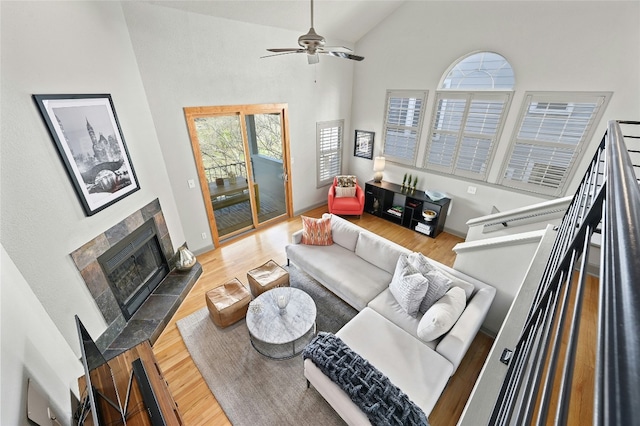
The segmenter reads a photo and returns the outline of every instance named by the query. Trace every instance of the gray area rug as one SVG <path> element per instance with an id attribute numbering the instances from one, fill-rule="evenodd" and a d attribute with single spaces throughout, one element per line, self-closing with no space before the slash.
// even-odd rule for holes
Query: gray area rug
<path id="1" fill-rule="evenodd" d="M 271 360 L 259 354 L 251 345 L 244 320 L 224 329 L 217 328 L 209 318 L 207 307 L 178 321 L 177 326 L 193 360 L 230 421 L 236 426 L 253 425 L 343 425 L 344 423 L 330 406 L 312 387 L 307 389 L 303 371 L 303 363 L 301 355 L 288 360 Z M 334 333 L 358 312 L 332 294 L 295 266 L 289 268 L 291 286 L 304 290 L 311 295 L 317 306 L 317 330 Z"/>

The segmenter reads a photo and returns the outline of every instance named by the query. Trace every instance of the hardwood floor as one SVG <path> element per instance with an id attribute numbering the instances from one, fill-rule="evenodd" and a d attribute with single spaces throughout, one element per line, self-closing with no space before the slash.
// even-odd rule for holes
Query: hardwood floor
<path id="1" fill-rule="evenodd" d="M 271 259 L 280 264 L 286 264 L 285 245 L 289 243 L 291 234 L 301 228 L 300 218 L 296 217 L 262 230 L 240 237 L 198 257 L 203 267 L 202 275 L 154 345 L 153 350 L 187 426 L 206 425 L 231 425 L 192 361 L 176 326 L 176 321 L 206 306 L 204 296 L 206 291 L 220 284 L 229 278 L 236 277 L 246 285 L 246 272 L 251 269 Z M 430 423 L 435 426 L 456 424 L 494 339 L 480 332 L 429 417 Z M 451 266 L 456 258 L 452 248 L 463 239 L 446 233 L 439 235 L 437 239 L 432 239 L 365 213 L 361 218 L 346 218 L 353 222 L 401 245 Z M 327 211 L 326 206 L 304 213 L 308 216 L 319 217 Z"/>

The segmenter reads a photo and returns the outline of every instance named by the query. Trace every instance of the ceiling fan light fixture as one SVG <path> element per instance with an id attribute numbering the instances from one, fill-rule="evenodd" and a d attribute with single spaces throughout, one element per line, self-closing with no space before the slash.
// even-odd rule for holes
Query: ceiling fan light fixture
<path id="1" fill-rule="evenodd" d="M 302 35 L 298 38 L 298 44 L 301 48 L 278 48 L 266 49 L 276 54 L 263 56 L 260 58 L 295 53 L 307 53 L 308 61 L 309 64 L 317 64 L 319 61 L 319 54 L 323 54 L 346 59 L 358 61 L 362 61 L 364 57 L 344 52 L 333 50 L 336 49 L 343 49 L 351 52 L 351 49 L 340 47 L 325 47 L 325 38 L 317 33 L 314 28 L 313 15 L 314 11 L 313 4 L 313 0 L 311 0 L 311 26 L 308 32 Z"/>

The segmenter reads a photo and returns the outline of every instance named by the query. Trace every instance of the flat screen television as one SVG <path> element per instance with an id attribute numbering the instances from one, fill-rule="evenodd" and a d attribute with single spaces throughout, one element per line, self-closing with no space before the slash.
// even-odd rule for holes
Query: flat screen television
<path id="1" fill-rule="evenodd" d="M 83 401 L 78 418 L 78 425 L 92 424 L 96 426 L 103 425 L 125 425 L 125 413 L 120 400 L 111 369 L 106 360 L 89 334 L 77 315 L 75 315 L 76 324 L 79 337 L 86 382 L 86 397 Z"/>

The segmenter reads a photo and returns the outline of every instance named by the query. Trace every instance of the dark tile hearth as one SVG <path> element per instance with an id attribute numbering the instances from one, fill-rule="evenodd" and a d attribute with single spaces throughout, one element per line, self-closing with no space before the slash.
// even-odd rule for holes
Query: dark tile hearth
<path id="1" fill-rule="evenodd" d="M 197 263 L 189 272 L 182 272 L 174 269 L 160 284 L 127 323 L 119 334 L 112 341 L 104 352 L 105 358 L 109 359 L 147 339 L 153 345 L 193 286 L 202 272 L 202 266 Z"/>

